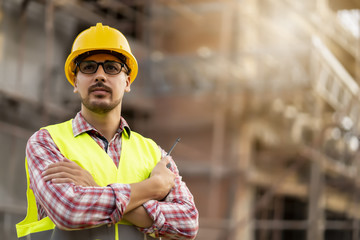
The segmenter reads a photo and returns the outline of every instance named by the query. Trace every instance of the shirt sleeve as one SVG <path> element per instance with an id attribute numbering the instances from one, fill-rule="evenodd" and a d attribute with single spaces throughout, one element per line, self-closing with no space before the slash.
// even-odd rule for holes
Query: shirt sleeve
<path id="1" fill-rule="evenodd" d="M 143 204 L 145 209 L 149 215 L 154 221 L 154 224 L 149 228 L 139 228 L 140 231 L 149 234 L 153 234 L 157 237 L 165 237 L 171 239 L 194 239 L 198 231 L 198 212 L 195 206 L 194 199 L 186 185 L 182 180 L 175 162 L 171 159 L 171 169 L 177 176 L 175 180 L 175 185 L 167 196 L 163 201 L 151 200 Z"/>
<path id="2" fill-rule="evenodd" d="M 127 184 L 116 184 L 105 187 L 83 187 L 72 184 L 54 184 L 50 181 L 45 182 L 42 177 L 42 173 L 49 164 L 61 161 L 69 161 L 60 152 L 47 130 L 43 129 L 34 134 L 27 143 L 26 152 L 28 166 L 30 179 L 30 187 L 33 191 L 38 205 L 38 215 L 40 219 L 47 216 L 61 229 L 80 229 L 98 225 L 118 222 L 121 218 L 130 198 L 130 186 Z"/>

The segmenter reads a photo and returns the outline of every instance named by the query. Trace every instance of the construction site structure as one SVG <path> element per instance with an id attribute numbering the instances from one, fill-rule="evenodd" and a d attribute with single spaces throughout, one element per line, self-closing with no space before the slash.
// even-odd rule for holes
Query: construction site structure
<path id="1" fill-rule="evenodd" d="M 117 28 L 128 38 L 133 52 L 139 63 L 139 74 L 124 102 L 122 113 L 132 129 L 154 139 L 163 149 L 169 149 L 177 137 L 182 139 L 172 154 L 185 181 L 193 194 L 200 214 L 198 240 L 360 240 L 360 157 L 359 153 L 360 109 L 360 2 L 355 0 L 169 0 L 165 1 L 127 0 L 0 0 L 0 163 L 0 239 L 16 239 L 15 225 L 26 215 L 26 185 L 24 159 L 27 139 L 40 127 L 73 118 L 80 108 L 79 100 L 65 78 L 63 67 L 75 36 L 81 31 L 98 22 Z"/>

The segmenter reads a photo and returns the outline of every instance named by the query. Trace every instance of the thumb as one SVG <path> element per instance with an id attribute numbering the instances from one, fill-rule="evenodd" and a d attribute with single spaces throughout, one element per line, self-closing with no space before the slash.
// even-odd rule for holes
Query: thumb
<path id="1" fill-rule="evenodd" d="M 171 165 L 171 157 L 170 156 L 166 156 L 163 158 L 165 163 L 166 167 L 170 169 Z"/>
<path id="2" fill-rule="evenodd" d="M 166 157 L 165 155 L 162 159 L 165 164 L 171 163 L 170 162 L 170 157 L 166 155 Z"/>
<path id="3" fill-rule="evenodd" d="M 64 158 L 64 162 L 71 162 L 69 163 L 74 162 L 66 158 Z"/>

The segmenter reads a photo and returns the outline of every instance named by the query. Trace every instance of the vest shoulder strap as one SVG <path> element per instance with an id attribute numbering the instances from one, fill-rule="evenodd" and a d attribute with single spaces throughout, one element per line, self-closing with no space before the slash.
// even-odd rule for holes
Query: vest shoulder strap
<path id="1" fill-rule="evenodd" d="M 74 162 L 91 173 L 98 185 L 105 186 L 111 183 L 115 183 L 117 178 L 117 168 L 113 161 L 107 153 L 86 133 L 84 133 L 74 136 L 72 126 L 72 119 L 63 123 L 48 126 L 44 129 L 48 130 L 52 138 L 62 154 L 69 160 Z"/>

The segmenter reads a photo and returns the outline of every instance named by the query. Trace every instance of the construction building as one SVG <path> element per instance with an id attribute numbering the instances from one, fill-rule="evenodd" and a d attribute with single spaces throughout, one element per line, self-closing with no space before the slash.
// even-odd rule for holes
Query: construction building
<path id="1" fill-rule="evenodd" d="M 155 0 L 0 0 L 0 163 L 0 239 L 11 240 L 16 238 L 15 226 L 26 214 L 25 146 L 28 138 L 40 127 L 70 119 L 80 110 L 79 101 L 65 77 L 63 67 L 75 36 L 81 31 L 98 22 L 117 28 L 128 37 L 133 52 L 139 63 L 139 74 L 124 102 L 123 114 L 133 129 L 153 139 L 165 149 L 169 149 L 177 137 L 182 139 L 172 154 L 186 183 L 194 195 L 200 216 L 198 240 L 360 240 L 360 169 L 359 140 L 360 120 L 360 1 L 356 0 Z"/>

